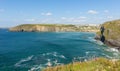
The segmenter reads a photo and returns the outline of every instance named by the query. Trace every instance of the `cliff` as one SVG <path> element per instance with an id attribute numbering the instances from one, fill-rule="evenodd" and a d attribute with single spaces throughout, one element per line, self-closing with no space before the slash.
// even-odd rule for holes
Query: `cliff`
<path id="1" fill-rule="evenodd" d="M 14 31 L 19 32 L 97 32 L 99 30 L 97 26 L 80 26 L 72 25 L 68 25 L 58 24 L 60 25 L 56 24 L 22 24 L 24 25 L 20 25 L 15 27 L 10 28 L 9 31 L 11 31 L 16 32 Z"/>
<path id="2" fill-rule="evenodd" d="M 120 20 L 113 20 L 115 21 L 110 21 L 106 22 L 103 24 L 101 25 L 103 25 L 105 29 L 104 33 L 105 39 L 105 44 L 106 44 L 113 47 L 120 49 Z M 101 34 L 100 31 L 98 32 L 97 33 L 96 39 L 100 39 Z"/>

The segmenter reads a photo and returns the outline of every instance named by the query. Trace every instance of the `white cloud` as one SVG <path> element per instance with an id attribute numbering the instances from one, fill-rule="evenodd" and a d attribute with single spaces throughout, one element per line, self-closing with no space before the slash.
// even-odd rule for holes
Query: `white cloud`
<path id="1" fill-rule="evenodd" d="M 104 10 L 105 13 L 109 13 L 109 10 Z"/>
<path id="2" fill-rule="evenodd" d="M 45 14 L 47 15 L 45 16 L 51 16 L 53 14 L 49 12 Z"/>
<path id="3" fill-rule="evenodd" d="M 4 9 L 0 9 L 0 12 L 4 12 L 5 10 Z"/>
<path id="4" fill-rule="evenodd" d="M 41 15 L 48 16 L 54 15 L 50 12 L 46 12 L 48 13 L 41 13 Z"/>
<path id="5" fill-rule="evenodd" d="M 25 21 L 32 22 L 36 21 L 34 20 L 36 19 L 25 19 Z"/>
<path id="6" fill-rule="evenodd" d="M 114 17 L 110 16 L 107 16 L 107 19 L 112 19 Z"/>
<path id="7" fill-rule="evenodd" d="M 80 19 L 86 19 L 88 17 L 82 16 L 80 17 L 78 18 Z"/>
<path id="8" fill-rule="evenodd" d="M 68 18 L 64 17 L 61 17 L 62 20 L 66 20 Z"/>
<path id="9" fill-rule="evenodd" d="M 78 23 L 85 22 L 87 20 L 75 19 L 74 18 L 73 22 Z"/>
<path id="10" fill-rule="evenodd" d="M 65 22 L 76 23 L 78 23 L 85 22 L 87 17 L 82 16 L 80 17 L 75 17 L 77 18 L 72 17 L 68 18 L 64 17 L 60 18 Z"/>
<path id="11" fill-rule="evenodd" d="M 98 12 L 94 10 L 90 10 L 86 13 L 91 14 L 98 14 Z"/>

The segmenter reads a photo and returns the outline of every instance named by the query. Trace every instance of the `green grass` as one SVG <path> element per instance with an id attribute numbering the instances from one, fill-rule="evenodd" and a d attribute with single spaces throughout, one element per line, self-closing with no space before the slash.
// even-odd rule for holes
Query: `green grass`
<path id="1" fill-rule="evenodd" d="M 105 27 L 104 37 L 105 35 L 106 39 L 114 39 L 115 40 L 119 38 L 120 36 L 120 20 L 116 20 L 112 21 L 106 22 L 102 25 Z M 100 35 L 100 32 L 97 32 L 98 35 Z"/>
<path id="2" fill-rule="evenodd" d="M 44 32 L 43 28 L 44 29 L 49 31 L 53 31 L 52 32 L 59 30 L 57 31 L 69 31 L 73 32 L 74 31 L 78 32 L 83 31 L 91 31 L 91 32 L 95 30 L 96 31 L 98 31 L 98 28 L 95 26 L 78 26 L 70 24 L 71 25 L 65 24 L 21 24 L 23 25 L 19 25 L 15 27 L 8 29 L 11 31 L 21 31 L 22 30 L 31 32 L 29 31 L 37 31 L 37 29 L 43 29 L 42 30 Z M 40 30 L 39 30 L 39 31 L 40 31 Z"/>
<path id="3" fill-rule="evenodd" d="M 79 62 L 71 63 L 67 65 L 56 66 L 54 67 L 49 67 L 45 69 L 42 70 L 45 71 L 120 71 L 120 60 L 116 61 L 111 60 L 103 58 L 96 58 L 98 59 L 94 59 L 89 61 L 83 62 Z"/>
<path id="4" fill-rule="evenodd" d="M 52 26 L 65 27 L 75 27 L 75 25 L 69 24 L 71 25 L 59 24 L 21 24 L 23 25 L 19 25 L 19 27 L 22 26 L 37 26 L 35 25 L 42 26 Z"/>

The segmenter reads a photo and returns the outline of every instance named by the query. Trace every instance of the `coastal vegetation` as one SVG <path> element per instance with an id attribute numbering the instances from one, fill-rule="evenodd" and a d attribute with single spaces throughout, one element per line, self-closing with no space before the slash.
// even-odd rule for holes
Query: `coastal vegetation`
<path id="1" fill-rule="evenodd" d="M 103 24 L 101 25 L 104 26 L 105 30 L 104 32 L 105 40 L 105 44 L 115 47 L 118 47 L 116 48 L 120 49 L 120 20 L 113 20 L 115 21 L 110 21 L 106 22 Z M 96 38 L 99 39 L 100 39 L 101 33 L 100 35 L 100 30 L 98 33 L 97 31 L 97 35 Z"/>
<path id="2" fill-rule="evenodd" d="M 42 70 L 45 71 L 120 71 L 120 60 L 113 60 L 115 59 L 111 60 L 104 58 L 96 58 L 94 59 L 89 61 L 81 62 L 74 62 L 67 65 L 56 66 L 54 67 L 49 67 L 45 69 Z"/>
<path id="3" fill-rule="evenodd" d="M 103 26 L 105 27 L 105 31 L 104 34 L 107 40 L 108 39 L 113 39 L 117 40 L 120 36 L 120 20 L 116 20 L 114 21 L 109 21 L 104 23 Z M 100 35 L 100 32 L 96 33 L 99 35 Z"/>
<path id="4" fill-rule="evenodd" d="M 58 24 L 24 24 L 14 27 L 10 28 L 9 31 L 25 32 L 96 32 L 100 29 L 97 29 L 100 27 L 96 26 L 88 26 L 84 25 L 82 26 L 76 25 L 72 25 Z"/>

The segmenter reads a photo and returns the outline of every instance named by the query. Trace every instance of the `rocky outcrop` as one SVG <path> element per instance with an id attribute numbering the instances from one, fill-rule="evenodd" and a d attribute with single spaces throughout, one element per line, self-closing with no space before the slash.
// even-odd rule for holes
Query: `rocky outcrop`
<path id="1" fill-rule="evenodd" d="M 120 49 L 120 20 L 116 20 L 112 21 L 106 22 L 103 24 L 101 25 L 104 26 L 105 30 L 103 34 L 104 34 L 105 38 L 105 44 L 109 45 L 110 46 L 114 47 L 118 49 Z M 99 32 L 101 31 L 97 32 L 97 34 L 95 38 L 96 39 L 100 40 L 101 32 Z"/>
<path id="2" fill-rule="evenodd" d="M 99 30 L 97 26 L 83 26 L 69 25 L 65 25 L 59 24 L 61 25 L 53 24 L 22 24 L 24 25 L 20 25 L 9 29 L 9 31 L 11 31 L 16 32 L 14 31 L 19 32 L 97 32 Z"/>

